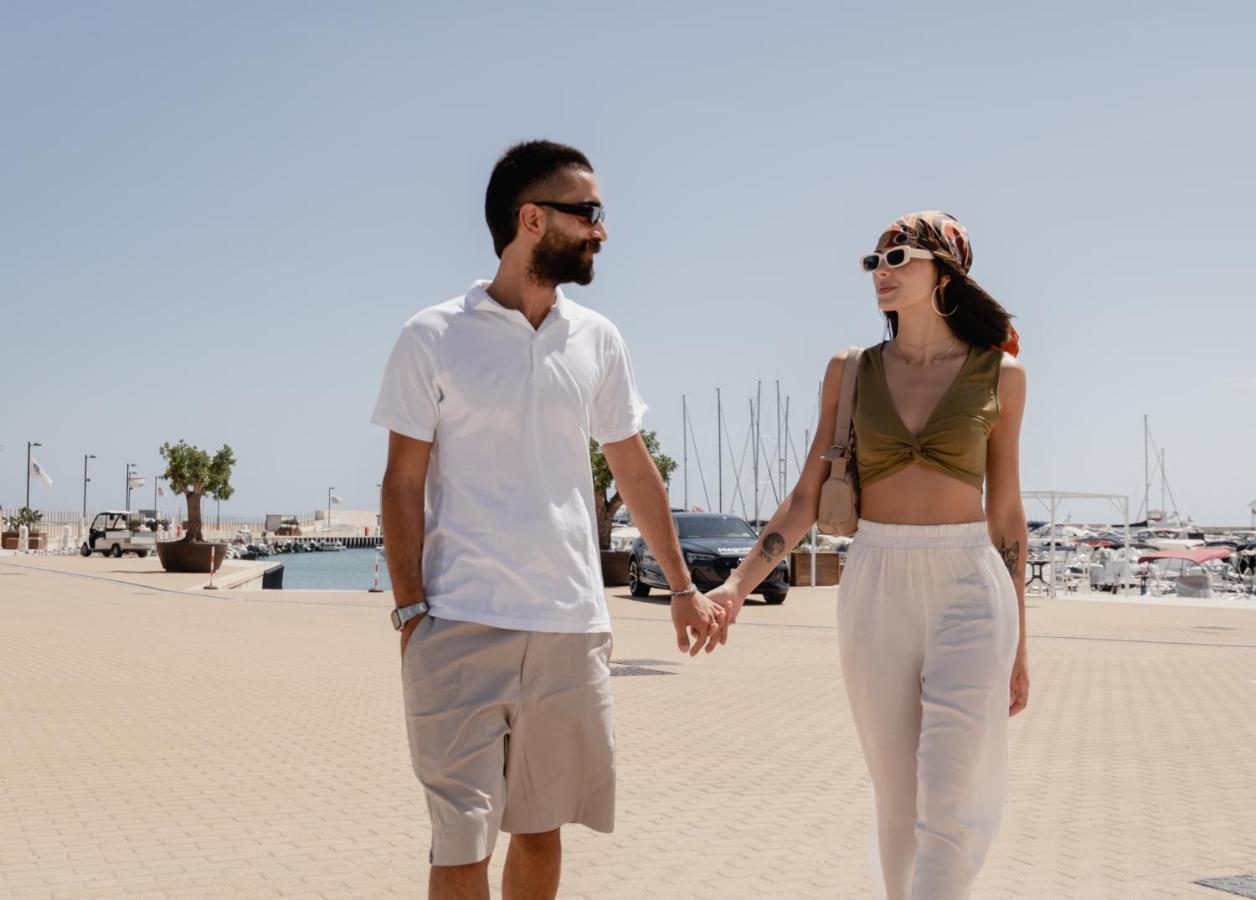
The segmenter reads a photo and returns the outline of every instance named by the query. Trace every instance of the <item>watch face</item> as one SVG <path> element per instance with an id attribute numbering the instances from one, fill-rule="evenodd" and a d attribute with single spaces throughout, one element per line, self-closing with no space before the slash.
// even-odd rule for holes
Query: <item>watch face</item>
<path id="1" fill-rule="evenodd" d="M 423 601 L 404 607 L 399 607 L 394 609 L 391 614 L 392 621 L 396 630 L 402 630 L 406 623 L 415 618 L 428 612 L 429 608 L 428 604 Z M 404 620 L 402 616 L 403 609 L 405 611 Z"/>

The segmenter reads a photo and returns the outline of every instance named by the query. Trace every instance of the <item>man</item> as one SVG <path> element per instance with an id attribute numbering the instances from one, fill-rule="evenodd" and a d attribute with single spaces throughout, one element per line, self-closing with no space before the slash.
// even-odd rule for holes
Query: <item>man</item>
<path id="1" fill-rule="evenodd" d="M 693 654 L 727 639 L 726 613 L 694 589 L 676 539 L 664 486 L 639 434 L 644 411 L 623 339 L 608 319 L 565 298 L 557 285 L 592 282 L 594 257 L 607 237 L 601 196 L 589 160 L 574 148 L 539 140 L 511 147 L 496 164 L 487 188 L 485 212 L 500 265 L 492 282 L 476 282 L 465 296 L 422 310 L 406 324 L 388 363 L 373 421 L 391 430 L 382 504 L 401 649 L 407 725 L 414 769 L 425 790 L 433 830 L 429 895 L 433 898 L 489 898 L 487 867 L 499 829 L 512 833 L 502 886 L 505 898 L 554 898 L 561 864 L 560 827 L 572 821 L 609 833 L 614 817 L 613 734 L 609 680 L 610 621 L 604 600 L 588 441 L 600 441 L 622 496 L 673 587 L 672 616 L 679 647 Z"/>

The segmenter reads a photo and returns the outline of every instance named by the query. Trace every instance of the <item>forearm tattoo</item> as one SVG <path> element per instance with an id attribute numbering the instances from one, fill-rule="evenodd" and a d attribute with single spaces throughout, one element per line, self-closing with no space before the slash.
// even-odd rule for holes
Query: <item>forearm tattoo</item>
<path id="1" fill-rule="evenodd" d="M 1001 546 L 1000 550 L 1004 563 L 1014 580 L 1018 577 L 1018 569 L 1022 580 L 1024 576 L 1024 571 L 1020 563 L 1020 542 L 1016 541 L 1009 548 L 1005 543 Z"/>
<path id="2" fill-rule="evenodd" d="M 778 533 L 774 532 L 765 536 L 763 540 L 763 545 L 759 555 L 766 561 L 771 562 L 784 551 L 785 543 L 783 536 Z"/>

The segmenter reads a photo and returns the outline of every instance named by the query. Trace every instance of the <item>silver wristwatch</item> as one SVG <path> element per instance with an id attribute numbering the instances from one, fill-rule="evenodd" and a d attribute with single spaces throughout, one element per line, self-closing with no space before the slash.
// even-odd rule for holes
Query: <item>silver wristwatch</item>
<path id="1" fill-rule="evenodd" d="M 396 608 L 391 613 L 391 619 L 395 630 L 401 631 L 408 622 L 428 612 L 429 608 L 428 604 L 422 600 L 416 603 Z"/>

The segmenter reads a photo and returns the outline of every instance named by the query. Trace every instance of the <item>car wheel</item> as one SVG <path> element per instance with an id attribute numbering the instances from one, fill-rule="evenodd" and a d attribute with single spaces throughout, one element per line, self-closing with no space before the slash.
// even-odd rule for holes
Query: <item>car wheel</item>
<path id="1" fill-rule="evenodd" d="M 84 557 L 89 557 L 92 555 L 92 551 L 90 547 L 86 542 L 80 547 L 80 554 Z"/>
<path id="2" fill-rule="evenodd" d="M 123 554 L 121 546 L 115 543 L 112 547 L 110 554 L 113 558 L 121 558 Z"/>
<path id="3" fill-rule="evenodd" d="M 629 560 L 628 573 L 628 584 L 631 595 L 640 598 L 648 597 L 650 594 L 650 587 L 641 581 L 638 561 L 634 558 Z"/>
<path id="4" fill-rule="evenodd" d="M 148 551 L 144 550 L 145 551 L 137 551 L 137 556 L 142 559 L 148 557 Z"/>
<path id="5" fill-rule="evenodd" d="M 787 595 L 787 591 L 771 592 L 764 592 L 762 596 L 765 603 L 769 605 L 779 605 L 784 603 Z"/>

